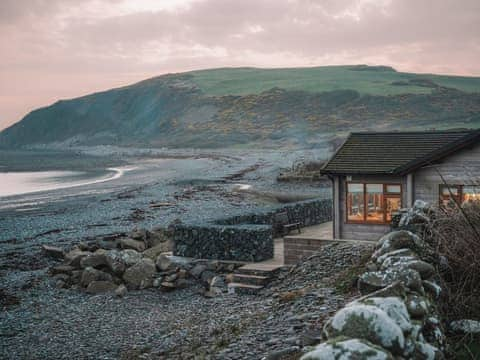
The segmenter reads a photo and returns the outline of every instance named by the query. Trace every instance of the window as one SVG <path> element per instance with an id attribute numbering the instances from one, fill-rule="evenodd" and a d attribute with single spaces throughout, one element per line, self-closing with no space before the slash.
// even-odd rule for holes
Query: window
<path id="1" fill-rule="evenodd" d="M 397 184 L 352 183 L 347 183 L 346 205 L 347 209 L 347 222 L 358 223 L 380 223 L 382 224 L 391 222 L 392 214 L 401 208 L 401 185 Z"/>
<path id="2" fill-rule="evenodd" d="M 367 204 L 368 204 L 367 211 L 367 221 L 384 222 L 383 186 L 382 184 L 366 184 Z"/>
<path id="3" fill-rule="evenodd" d="M 455 207 L 455 203 L 463 204 L 465 202 L 480 201 L 480 185 L 447 185 L 441 184 L 439 187 L 439 202 L 441 206 L 450 207 Z"/>
<path id="4" fill-rule="evenodd" d="M 364 184 L 349 184 L 347 185 L 348 189 L 347 201 L 348 217 L 349 221 L 364 221 Z"/>

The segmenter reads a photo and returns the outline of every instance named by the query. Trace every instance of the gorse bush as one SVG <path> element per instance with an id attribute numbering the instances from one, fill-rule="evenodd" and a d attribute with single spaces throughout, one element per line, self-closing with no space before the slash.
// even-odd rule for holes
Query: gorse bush
<path id="1" fill-rule="evenodd" d="M 439 260 L 438 266 L 441 284 L 444 289 L 440 303 L 440 309 L 449 320 L 464 318 L 480 319 L 480 201 L 464 203 L 461 207 L 457 206 L 452 208 L 439 208 L 433 209 L 428 223 L 425 230 L 425 238 L 434 248 Z"/>

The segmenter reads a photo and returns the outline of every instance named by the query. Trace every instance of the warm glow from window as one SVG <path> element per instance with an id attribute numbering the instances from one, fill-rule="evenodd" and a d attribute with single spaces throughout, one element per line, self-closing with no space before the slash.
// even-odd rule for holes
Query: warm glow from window
<path id="1" fill-rule="evenodd" d="M 347 209 L 347 221 L 351 222 L 368 223 L 386 223 L 391 222 L 392 214 L 401 208 L 401 185 L 382 184 L 347 183 L 347 199 L 346 203 Z"/>
<path id="2" fill-rule="evenodd" d="M 384 222 L 383 189 L 383 184 L 366 184 L 367 198 L 367 202 L 368 206 L 367 211 L 367 221 Z"/>
<path id="3" fill-rule="evenodd" d="M 455 203 L 462 204 L 465 202 L 480 201 L 480 185 L 448 185 L 440 184 L 440 204 L 446 207 L 456 207 Z"/>
<path id="4" fill-rule="evenodd" d="M 364 221 L 364 184 L 348 184 L 347 205 L 348 203 L 348 220 L 353 221 Z"/>

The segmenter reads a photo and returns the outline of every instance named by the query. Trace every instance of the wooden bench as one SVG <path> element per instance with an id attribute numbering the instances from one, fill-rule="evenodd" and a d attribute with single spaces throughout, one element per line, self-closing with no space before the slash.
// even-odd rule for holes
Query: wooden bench
<path id="1" fill-rule="evenodd" d="M 288 235 L 291 230 L 293 229 L 297 229 L 299 234 L 301 233 L 301 229 L 302 223 L 300 222 L 296 222 L 292 221 L 288 215 L 288 212 L 284 211 L 285 212 L 281 212 L 274 215 L 274 225 L 275 229 L 281 233 L 283 235 Z"/>

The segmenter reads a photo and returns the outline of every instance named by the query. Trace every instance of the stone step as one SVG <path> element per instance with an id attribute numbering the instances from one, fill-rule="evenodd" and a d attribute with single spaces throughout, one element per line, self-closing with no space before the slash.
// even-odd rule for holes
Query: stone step
<path id="1" fill-rule="evenodd" d="M 249 264 L 238 268 L 236 271 L 237 274 L 264 276 L 269 278 L 272 277 L 275 272 L 283 267 L 283 265 L 271 264 L 265 264 L 257 263 L 255 264 Z"/>
<path id="2" fill-rule="evenodd" d="M 233 294 L 233 293 L 238 294 L 254 294 L 261 290 L 264 286 L 257 285 L 253 285 L 233 282 L 228 284 L 228 293 Z"/>
<path id="3" fill-rule="evenodd" d="M 243 274 L 239 273 L 234 273 L 233 276 L 233 283 L 240 283 L 250 285 L 257 285 L 262 286 L 266 285 L 270 277 L 258 275 Z"/>

